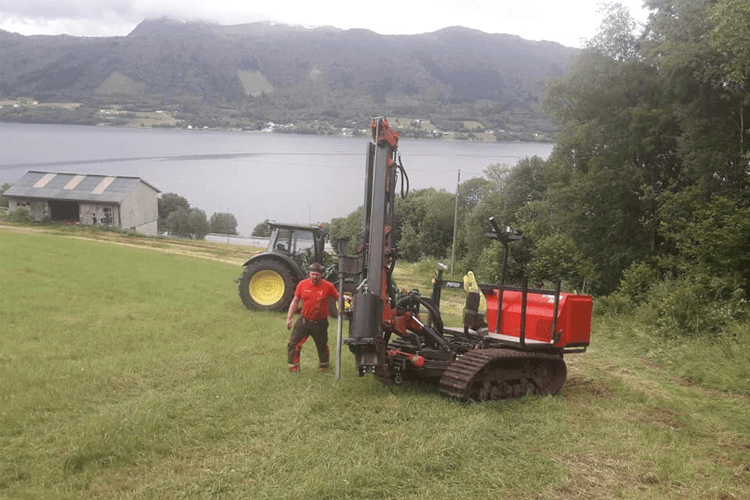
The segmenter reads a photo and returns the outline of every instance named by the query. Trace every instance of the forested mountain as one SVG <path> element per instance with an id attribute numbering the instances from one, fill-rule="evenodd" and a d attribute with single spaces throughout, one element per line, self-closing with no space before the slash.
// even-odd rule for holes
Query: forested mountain
<path id="1" fill-rule="evenodd" d="M 492 34 L 456 27 L 421 35 L 387 36 L 364 30 L 314 29 L 259 23 L 231 26 L 161 19 L 144 21 L 125 37 L 87 38 L 64 36 L 24 36 L 0 31 L 0 95 L 6 97 L 23 96 L 42 101 L 176 105 L 196 108 L 207 106 L 229 108 L 253 117 L 282 120 L 314 118 L 360 120 L 374 113 L 434 119 L 478 120 L 488 128 L 507 126 L 514 116 L 524 116 L 528 122 L 545 121 L 537 105 L 548 77 L 561 77 L 575 50 L 556 43 L 527 41 L 516 36 Z"/>

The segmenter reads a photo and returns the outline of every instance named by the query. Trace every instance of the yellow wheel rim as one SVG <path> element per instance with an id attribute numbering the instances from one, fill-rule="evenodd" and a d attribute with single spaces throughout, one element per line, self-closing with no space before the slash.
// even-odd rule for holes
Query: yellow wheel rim
<path id="1" fill-rule="evenodd" d="M 284 294 L 285 286 L 283 278 L 276 272 L 272 270 L 263 270 L 254 274 L 249 283 L 249 291 L 252 299 L 257 303 L 264 306 L 269 306 L 274 304 L 281 300 Z"/>

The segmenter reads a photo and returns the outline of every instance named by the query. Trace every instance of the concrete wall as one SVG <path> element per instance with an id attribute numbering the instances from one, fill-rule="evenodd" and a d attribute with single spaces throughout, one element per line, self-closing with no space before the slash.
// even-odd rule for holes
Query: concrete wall
<path id="1" fill-rule="evenodd" d="M 134 230 L 141 234 L 152 236 L 157 235 L 158 205 L 158 192 L 142 182 L 139 182 L 136 188 L 131 191 L 126 197 L 121 206 L 120 214 L 121 220 L 121 228 Z"/>
<path id="2" fill-rule="evenodd" d="M 79 204 L 79 220 L 81 224 L 88 225 L 92 225 L 99 224 L 119 227 L 120 213 L 120 207 L 115 204 L 104 204 L 81 202 Z"/>
<path id="3" fill-rule="evenodd" d="M 152 222 L 148 222 L 134 227 L 137 233 L 149 236 L 157 236 L 157 220 Z"/>
<path id="4" fill-rule="evenodd" d="M 49 217 L 49 207 L 46 200 L 39 200 L 19 199 L 9 198 L 9 211 L 12 211 L 19 207 L 27 210 L 31 215 L 35 221 L 42 221 L 47 217 Z"/>

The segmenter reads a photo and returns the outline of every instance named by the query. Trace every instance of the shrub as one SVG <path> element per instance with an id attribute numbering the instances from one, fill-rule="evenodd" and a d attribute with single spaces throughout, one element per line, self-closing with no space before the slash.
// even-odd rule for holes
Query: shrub
<path id="1" fill-rule="evenodd" d="M 496 241 L 491 241 L 482 251 L 476 263 L 475 269 L 473 270 L 478 281 L 486 283 L 500 283 L 502 272 L 501 261 L 503 249 L 502 245 Z M 509 255 L 508 262 L 508 276 L 513 276 L 517 268 L 511 254 Z"/>
<path id="2" fill-rule="evenodd" d="M 626 314 L 631 314 L 636 309 L 635 305 L 628 296 L 618 293 L 613 293 L 611 295 L 599 298 L 594 303 L 594 313 L 599 316 L 610 317 L 622 316 Z"/>
<path id="3" fill-rule="evenodd" d="M 422 275 L 433 275 L 439 267 L 439 261 L 434 258 L 428 258 L 426 257 L 419 260 L 415 265 L 415 271 Z"/>
<path id="4" fill-rule="evenodd" d="M 9 221 L 28 224 L 34 221 L 29 211 L 21 207 L 19 207 L 9 212 L 7 218 Z"/>
<path id="5" fill-rule="evenodd" d="M 564 281 L 569 289 L 585 289 L 594 277 L 594 266 L 589 260 L 585 258 L 569 235 L 562 233 L 559 233 L 543 237 L 536 242 L 532 251 L 532 258 L 526 270 L 533 281 L 548 280 L 554 281 L 559 280 Z"/>
<path id="6" fill-rule="evenodd" d="M 649 299 L 639 310 L 639 318 L 654 327 L 657 333 L 665 337 L 682 336 L 700 336 L 709 335 L 714 336 L 724 331 L 731 324 L 748 318 L 748 304 L 741 289 L 738 289 L 727 297 L 718 296 L 709 284 L 687 277 L 681 277 L 676 279 L 662 281 L 652 287 Z"/>
<path id="7" fill-rule="evenodd" d="M 659 280 L 659 275 L 657 270 L 651 266 L 643 262 L 635 262 L 623 271 L 622 279 L 618 288 L 618 292 L 627 297 L 635 304 L 640 304 L 648 299 L 648 293 L 654 285 Z"/>

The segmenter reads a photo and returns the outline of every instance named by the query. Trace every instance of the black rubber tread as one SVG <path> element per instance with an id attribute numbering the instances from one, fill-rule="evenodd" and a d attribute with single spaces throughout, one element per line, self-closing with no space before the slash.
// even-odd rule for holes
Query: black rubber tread
<path id="1" fill-rule="evenodd" d="M 294 276 L 290 269 L 283 263 L 272 259 L 263 259 L 252 262 L 246 266 L 239 280 L 238 285 L 239 295 L 242 302 L 248 309 L 259 310 L 287 311 L 293 297 L 298 281 Z M 284 283 L 284 291 L 280 300 L 273 304 L 267 305 L 259 304 L 253 299 L 249 289 L 249 284 L 252 276 L 258 272 L 264 270 L 271 270 L 280 275 Z"/>
<path id="2" fill-rule="evenodd" d="M 554 354 L 528 352 L 509 349 L 476 349 L 467 353 L 458 359 L 441 375 L 439 387 L 441 394 L 450 397 L 462 399 L 489 400 L 511 400 L 524 396 L 529 390 L 535 394 L 558 394 L 563 387 L 567 371 L 562 357 Z"/>

